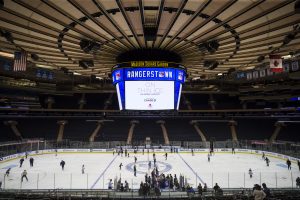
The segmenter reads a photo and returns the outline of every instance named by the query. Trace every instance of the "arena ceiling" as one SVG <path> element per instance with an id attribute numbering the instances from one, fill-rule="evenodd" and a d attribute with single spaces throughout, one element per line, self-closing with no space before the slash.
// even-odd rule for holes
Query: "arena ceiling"
<path id="1" fill-rule="evenodd" d="M 165 49 L 176 53 L 181 56 L 183 65 L 187 67 L 188 73 L 192 79 L 202 75 L 211 76 L 226 72 L 231 68 L 242 70 L 250 69 L 264 62 L 268 62 L 268 55 L 274 53 L 285 56 L 300 49 L 300 33 L 298 36 L 300 17 L 294 10 L 296 0 L 30 0 L 4 0 L 4 4 L 0 10 L 0 26 L 2 37 L 0 37 L 0 51 L 10 53 L 21 48 L 32 54 L 36 54 L 38 58 L 31 58 L 32 62 L 41 65 L 57 68 L 65 67 L 74 72 L 89 76 L 93 74 L 99 77 L 107 77 L 112 68 L 117 62 L 116 58 L 120 54 L 133 49 L 152 48 Z M 82 38 L 100 44 L 100 49 L 89 53 L 84 52 L 80 46 Z M 94 60 L 94 66 L 84 69 L 78 65 L 80 60 Z M 219 63 L 213 70 L 204 66 L 205 61 L 215 61 Z M 217 47 L 213 45 L 213 51 L 207 51 L 206 45 L 213 41 L 217 43 Z"/>

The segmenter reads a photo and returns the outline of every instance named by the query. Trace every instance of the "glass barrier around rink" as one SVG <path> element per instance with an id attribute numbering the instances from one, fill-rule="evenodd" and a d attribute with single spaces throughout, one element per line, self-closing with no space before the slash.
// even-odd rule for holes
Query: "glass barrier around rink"
<path id="1" fill-rule="evenodd" d="M 120 174 L 101 174 L 100 176 L 96 173 L 71 173 L 65 172 L 49 173 L 45 172 L 41 173 L 35 173 L 28 172 L 27 176 L 28 182 L 25 177 L 22 179 L 21 173 L 10 173 L 8 176 L 1 174 L 2 189 L 108 189 L 109 180 L 112 179 L 113 187 L 116 191 L 117 187 L 117 182 L 120 178 Z M 200 183 L 203 187 L 205 183 L 209 189 L 212 189 L 216 183 L 222 188 L 226 189 L 243 188 L 253 188 L 254 184 L 260 184 L 265 183 L 270 188 L 296 188 L 296 182 L 297 174 L 293 174 L 293 172 L 280 173 L 276 172 L 266 172 L 262 173 L 258 172 L 254 172 L 251 179 L 248 173 L 236 172 L 230 172 L 232 173 L 225 172 L 207 173 L 196 173 L 193 175 L 187 175 L 181 174 L 184 178 L 184 185 L 188 185 L 196 189 Z M 139 177 L 127 178 L 121 178 L 121 182 L 125 187 L 125 181 L 127 181 L 130 189 L 138 190 L 142 180 L 144 183 L 144 176 L 137 176 Z M 164 190 L 175 190 L 168 187 Z"/>

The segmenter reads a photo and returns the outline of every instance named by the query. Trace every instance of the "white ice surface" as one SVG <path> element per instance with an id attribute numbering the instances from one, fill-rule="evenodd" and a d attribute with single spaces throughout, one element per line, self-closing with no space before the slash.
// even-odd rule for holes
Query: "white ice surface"
<path id="1" fill-rule="evenodd" d="M 145 172 L 149 173 L 148 166 L 148 161 L 151 160 L 153 166 L 152 153 L 143 155 L 141 153 L 137 154 L 137 177 L 134 178 L 132 169 L 134 162 L 134 155 L 132 152 L 129 158 L 113 155 L 110 153 L 62 153 L 57 155 L 49 154 L 33 156 L 34 160 L 34 167 L 29 167 L 29 157 L 24 163 L 22 168 L 19 168 L 19 160 L 16 159 L 6 162 L 0 164 L 0 179 L 2 182 L 2 188 L 11 189 L 52 189 L 56 188 L 65 189 L 107 189 L 109 179 L 122 178 L 122 183 L 126 180 L 129 182 L 130 188 L 138 188 L 141 181 L 144 181 Z M 295 163 L 292 163 L 292 171 L 288 170 L 285 164 L 285 160 L 270 157 L 270 164 L 269 168 L 259 155 L 251 154 L 238 154 L 222 153 L 212 156 L 210 162 L 207 161 L 207 154 L 200 153 L 193 156 L 189 153 L 173 154 L 169 153 L 166 161 L 163 153 L 156 153 L 159 170 L 166 170 L 164 174 L 177 174 L 177 178 L 181 174 L 187 178 L 189 184 L 194 187 L 200 182 L 205 183 L 210 187 L 217 182 L 223 188 L 233 188 L 252 187 L 256 183 L 260 184 L 264 182 L 271 188 L 280 187 L 295 187 L 295 180 L 300 174 L 298 167 Z M 25 179 L 21 184 L 21 173 L 25 168 L 28 172 L 28 183 Z M 65 169 L 63 172 L 59 164 L 62 159 L 66 162 Z M 4 177 L 5 172 L 8 167 L 12 167 L 9 177 Z M 249 167 L 252 169 L 254 174 L 251 180 L 248 174 Z M 85 164 L 85 174 L 81 174 L 81 166 Z M 119 170 L 119 163 L 123 163 L 123 168 Z"/>

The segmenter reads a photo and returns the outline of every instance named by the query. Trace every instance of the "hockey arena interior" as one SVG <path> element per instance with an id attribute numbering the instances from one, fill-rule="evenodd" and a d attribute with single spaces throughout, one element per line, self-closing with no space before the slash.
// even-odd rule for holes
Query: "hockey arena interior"
<path id="1" fill-rule="evenodd" d="M 0 0 L 0 200 L 24 200 L 39 199 L 43 200 L 78 199 L 151 199 L 270 200 L 300 200 L 300 0 Z"/>

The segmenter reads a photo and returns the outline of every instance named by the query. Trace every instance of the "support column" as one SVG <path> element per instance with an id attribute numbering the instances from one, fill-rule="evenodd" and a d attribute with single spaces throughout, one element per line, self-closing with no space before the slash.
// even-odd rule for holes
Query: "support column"
<path id="1" fill-rule="evenodd" d="M 229 125 L 231 133 L 233 143 L 234 142 L 238 142 L 237 136 L 236 129 L 237 122 L 233 120 L 230 120 L 228 125 Z"/>
<path id="2" fill-rule="evenodd" d="M 199 135 L 201 138 L 202 142 L 206 142 L 207 141 L 205 135 L 204 134 L 199 127 L 197 121 L 193 120 L 189 122 L 191 123 L 190 124 L 194 127 L 196 131 Z"/>
<path id="3" fill-rule="evenodd" d="M 8 120 L 10 121 L 5 121 L 4 124 L 8 126 L 10 126 L 10 127 L 12 130 L 14 134 L 17 138 L 18 140 L 22 140 L 23 138 L 20 132 L 16 126 L 17 126 L 18 122 L 13 120 Z"/>
<path id="4" fill-rule="evenodd" d="M 128 132 L 127 143 L 125 144 L 129 145 L 132 144 L 132 140 L 134 129 L 137 123 L 138 125 L 139 121 L 135 120 L 134 120 L 130 121 L 130 123 L 131 125 Z"/>
<path id="5" fill-rule="evenodd" d="M 216 101 L 214 99 L 212 94 L 210 94 L 209 97 L 209 105 L 210 105 L 212 110 L 215 110 L 216 109 L 215 105 L 216 107 Z"/>
<path id="6" fill-rule="evenodd" d="M 45 101 L 46 105 L 47 103 L 47 108 L 50 109 L 52 109 L 52 107 L 54 103 L 55 102 L 53 97 L 48 97 Z"/>
<path id="7" fill-rule="evenodd" d="M 64 131 L 64 127 L 67 123 L 67 121 L 65 120 L 61 120 L 56 123 L 59 124 L 58 136 L 57 137 L 57 142 L 61 142 L 63 139 Z"/>
<path id="8" fill-rule="evenodd" d="M 83 109 L 85 104 L 86 104 L 85 94 L 82 94 L 81 98 L 78 103 L 79 105 L 79 109 Z"/>
<path id="9" fill-rule="evenodd" d="M 270 143 L 273 143 L 276 139 L 281 130 L 283 126 L 284 126 L 286 125 L 282 122 L 276 122 L 275 125 L 275 129 L 270 139 Z"/>
<path id="10" fill-rule="evenodd" d="M 169 139 L 166 127 L 165 126 L 165 121 L 161 120 L 157 121 L 156 123 L 160 124 L 162 131 L 165 143 L 165 145 L 170 145 Z"/>
<path id="11" fill-rule="evenodd" d="M 94 141 L 98 134 L 100 130 L 102 125 L 103 125 L 103 120 L 100 120 L 96 122 L 97 125 L 95 129 L 92 133 L 89 138 L 89 142 L 94 142 Z"/>

